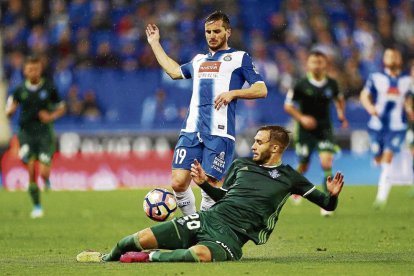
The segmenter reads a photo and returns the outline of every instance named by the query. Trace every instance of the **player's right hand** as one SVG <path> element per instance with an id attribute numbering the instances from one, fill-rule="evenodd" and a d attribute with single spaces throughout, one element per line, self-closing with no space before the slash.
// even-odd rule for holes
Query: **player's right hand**
<path id="1" fill-rule="evenodd" d="M 191 170 L 190 174 L 192 178 L 193 181 L 198 185 L 202 184 L 203 183 L 208 180 L 208 178 L 204 170 L 199 162 L 195 159 L 193 163 L 191 165 Z"/>
<path id="2" fill-rule="evenodd" d="M 344 175 L 340 172 L 336 172 L 335 176 L 334 177 L 330 176 L 329 175 L 326 182 L 327 186 L 327 189 L 330 195 L 333 196 L 337 197 L 340 193 L 344 184 Z"/>
<path id="3" fill-rule="evenodd" d="M 306 115 L 302 115 L 304 116 L 301 116 L 300 123 L 305 129 L 310 130 L 315 129 L 317 125 L 317 122 L 315 118 L 311 116 Z"/>
<path id="4" fill-rule="evenodd" d="M 159 41 L 160 37 L 160 35 L 158 27 L 154 24 L 148 24 L 146 30 L 147 40 L 149 44 L 151 44 L 156 41 Z"/>

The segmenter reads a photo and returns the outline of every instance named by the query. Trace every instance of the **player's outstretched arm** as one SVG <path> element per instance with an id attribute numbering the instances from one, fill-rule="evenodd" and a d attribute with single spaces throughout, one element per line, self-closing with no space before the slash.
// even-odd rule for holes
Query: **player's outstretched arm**
<path id="1" fill-rule="evenodd" d="M 344 176 L 339 172 L 337 172 L 334 177 L 328 177 L 327 182 L 327 187 L 329 195 L 316 189 L 313 189 L 311 193 L 305 196 L 308 200 L 316 204 L 320 207 L 328 211 L 333 211 L 336 209 L 338 202 L 338 197 L 341 191 L 344 184 Z"/>
<path id="2" fill-rule="evenodd" d="M 157 60 L 160 65 L 169 76 L 173 79 L 181 79 L 183 78 L 181 74 L 180 65 L 168 56 L 165 52 L 160 43 L 160 35 L 158 27 L 154 24 L 148 24 L 146 30 L 147 40 L 151 47 Z"/>

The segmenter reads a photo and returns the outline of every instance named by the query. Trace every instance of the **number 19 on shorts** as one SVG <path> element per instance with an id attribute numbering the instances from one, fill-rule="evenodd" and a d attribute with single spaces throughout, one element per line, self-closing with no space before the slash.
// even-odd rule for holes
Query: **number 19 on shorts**
<path id="1" fill-rule="evenodd" d="M 177 150 L 176 148 L 174 162 L 176 164 L 182 164 L 185 158 L 187 153 L 186 149 L 182 148 L 178 148 Z"/>

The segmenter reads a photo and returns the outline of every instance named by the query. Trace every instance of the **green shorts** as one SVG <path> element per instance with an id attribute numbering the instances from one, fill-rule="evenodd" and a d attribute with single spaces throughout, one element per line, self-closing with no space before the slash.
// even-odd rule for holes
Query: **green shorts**
<path id="1" fill-rule="evenodd" d="M 244 243 L 240 241 L 231 228 L 205 213 L 206 212 L 201 212 L 179 218 L 153 226 L 151 229 L 156 238 L 160 249 L 168 249 L 172 250 L 177 249 L 187 249 L 195 245 L 203 245 L 209 248 L 213 261 L 228 261 L 239 260 L 242 256 L 242 247 Z"/>
<path id="2" fill-rule="evenodd" d="M 321 129 L 309 131 L 299 127 L 297 127 L 296 132 L 294 139 L 295 150 L 296 154 L 299 158 L 299 163 L 309 163 L 311 155 L 315 149 L 320 153 L 323 152 L 328 152 L 335 153 L 340 150 L 339 146 L 335 144 L 332 130 L 331 128 Z"/>
<path id="3" fill-rule="evenodd" d="M 52 157 L 55 151 L 55 143 L 54 136 L 48 133 L 43 135 L 38 134 L 34 135 L 35 134 L 30 134 L 24 131 L 19 131 L 18 137 L 20 145 L 19 156 L 23 163 L 27 163 L 31 160 L 38 160 L 42 163 L 46 165 L 50 165 L 51 163 Z"/>

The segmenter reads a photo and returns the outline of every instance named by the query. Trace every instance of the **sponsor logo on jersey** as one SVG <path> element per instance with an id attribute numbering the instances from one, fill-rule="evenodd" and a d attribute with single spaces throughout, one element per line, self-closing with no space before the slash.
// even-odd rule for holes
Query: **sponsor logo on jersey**
<path id="1" fill-rule="evenodd" d="M 221 62 L 214 61 L 206 61 L 202 63 L 201 64 L 199 68 L 198 75 L 198 77 L 201 79 L 213 79 L 218 78 L 221 64 Z"/>
<path id="2" fill-rule="evenodd" d="M 269 171 L 269 175 L 274 179 L 275 179 L 280 176 L 280 174 L 277 169 L 272 169 L 274 170 Z"/>
<path id="3" fill-rule="evenodd" d="M 391 85 L 387 91 L 387 97 L 389 97 L 394 98 L 399 96 L 400 95 L 400 91 L 399 91 L 398 87 L 392 86 Z"/>
<path id="4" fill-rule="evenodd" d="M 225 156 L 225 152 L 221 152 L 219 155 L 214 158 L 212 166 L 213 169 L 221 173 L 225 172 L 224 171 L 225 165 L 225 159 L 224 161 Z"/>
<path id="5" fill-rule="evenodd" d="M 313 90 L 309 88 L 305 90 L 305 94 L 310 96 L 313 95 Z"/>
<path id="6" fill-rule="evenodd" d="M 220 66 L 221 66 L 221 62 L 206 61 L 202 63 L 199 68 L 199 73 L 204 72 L 219 72 Z"/>
<path id="7" fill-rule="evenodd" d="M 232 59 L 231 55 L 229 54 L 225 56 L 224 56 L 223 60 L 226 61 L 231 61 Z"/>
<path id="8" fill-rule="evenodd" d="M 218 129 L 224 130 L 225 128 L 225 126 L 223 125 L 218 125 Z"/>

